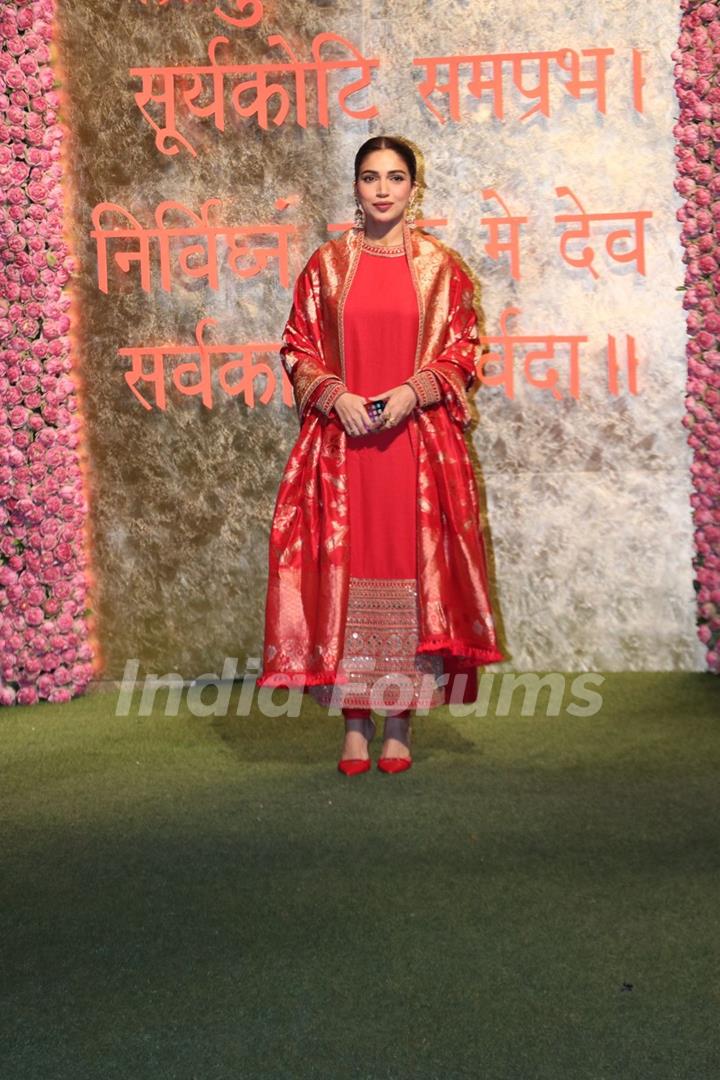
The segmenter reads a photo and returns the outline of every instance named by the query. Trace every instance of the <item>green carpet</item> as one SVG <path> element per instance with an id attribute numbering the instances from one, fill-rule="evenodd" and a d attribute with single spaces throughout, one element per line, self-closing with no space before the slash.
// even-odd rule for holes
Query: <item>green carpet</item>
<path id="1" fill-rule="evenodd" d="M 194 717 L 184 704 L 179 716 L 114 716 L 116 693 L 91 694 L 67 704 L 1 710 L 2 818 L 0 1075 L 5 1080 L 237 1080 L 243 1078 L 563 1080 L 698 1080 L 718 1077 L 720 994 L 718 977 L 720 680 L 701 673 L 607 674 L 597 715 L 521 716 L 519 699 L 507 716 L 456 717 L 445 708 L 414 721 L 413 768 L 403 775 L 344 777 L 336 771 L 343 724 L 307 698 L 300 718 Z"/>

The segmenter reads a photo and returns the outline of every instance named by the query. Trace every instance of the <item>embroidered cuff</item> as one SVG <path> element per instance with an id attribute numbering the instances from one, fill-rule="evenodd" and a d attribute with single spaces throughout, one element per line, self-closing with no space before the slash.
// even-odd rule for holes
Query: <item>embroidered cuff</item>
<path id="1" fill-rule="evenodd" d="M 441 400 L 442 395 L 441 388 L 438 381 L 430 370 L 423 370 L 421 369 L 405 381 L 407 385 L 411 386 L 417 395 L 419 407 L 424 408 Z"/>
<path id="2" fill-rule="evenodd" d="M 335 402 L 342 393 L 348 392 L 348 387 L 338 378 L 333 377 L 327 381 L 313 405 L 326 415 L 329 416 L 334 406 Z"/>

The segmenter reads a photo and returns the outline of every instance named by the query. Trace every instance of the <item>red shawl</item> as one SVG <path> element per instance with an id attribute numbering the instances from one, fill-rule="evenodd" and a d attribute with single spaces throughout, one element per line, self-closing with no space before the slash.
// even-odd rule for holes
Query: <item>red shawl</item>
<path id="1" fill-rule="evenodd" d="M 283 336 L 282 363 L 292 383 L 301 430 L 279 483 L 270 535 L 263 668 L 256 685 L 301 686 L 344 682 L 337 672 L 343 653 L 345 617 L 349 583 L 349 533 L 346 464 L 346 434 L 335 413 L 322 407 L 345 379 L 342 310 L 360 257 L 362 232 L 352 229 L 314 251 L 296 282 L 292 309 Z M 472 421 L 465 395 L 477 379 L 476 369 L 482 350 L 474 307 L 472 281 L 435 237 L 404 225 L 404 244 L 419 305 L 419 325 L 414 370 L 433 372 L 440 399 L 415 410 L 408 420 L 418 425 L 418 652 L 441 652 L 450 681 L 445 689 L 448 702 L 455 672 L 469 675 L 463 701 L 474 701 L 477 695 L 476 666 L 506 660 L 498 648 L 488 588 L 486 561 L 475 477 L 463 433 Z"/>

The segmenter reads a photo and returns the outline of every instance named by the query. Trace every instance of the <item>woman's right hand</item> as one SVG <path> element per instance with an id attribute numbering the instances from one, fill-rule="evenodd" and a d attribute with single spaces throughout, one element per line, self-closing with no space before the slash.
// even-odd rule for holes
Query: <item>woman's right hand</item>
<path id="1" fill-rule="evenodd" d="M 353 436 L 360 436 L 377 429 L 380 425 L 381 418 L 374 420 L 369 415 L 365 406 L 365 397 L 346 391 L 335 400 L 334 408 L 347 434 Z"/>

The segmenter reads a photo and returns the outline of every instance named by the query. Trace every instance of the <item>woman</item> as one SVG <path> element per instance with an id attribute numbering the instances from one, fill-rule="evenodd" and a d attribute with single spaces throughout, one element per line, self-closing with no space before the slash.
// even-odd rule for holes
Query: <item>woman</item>
<path id="1" fill-rule="evenodd" d="M 437 239 L 413 226 L 418 172 L 412 149 L 402 140 L 382 135 L 365 141 L 355 157 L 355 228 L 315 249 L 298 278 L 280 354 L 294 392 L 301 429 L 279 484 L 270 537 L 263 671 L 256 685 L 301 686 L 323 704 L 342 704 L 346 739 L 338 768 L 348 776 L 371 768 L 368 745 L 376 730 L 370 711 L 385 712 L 384 742 L 377 767 L 388 773 L 408 769 L 412 709 L 427 709 L 451 700 L 474 701 L 477 695 L 476 667 L 505 659 L 498 648 L 488 589 L 476 483 L 463 434 L 471 420 L 465 394 L 476 379 L 476 365 L 481 351 L 470 279 Z"/>

